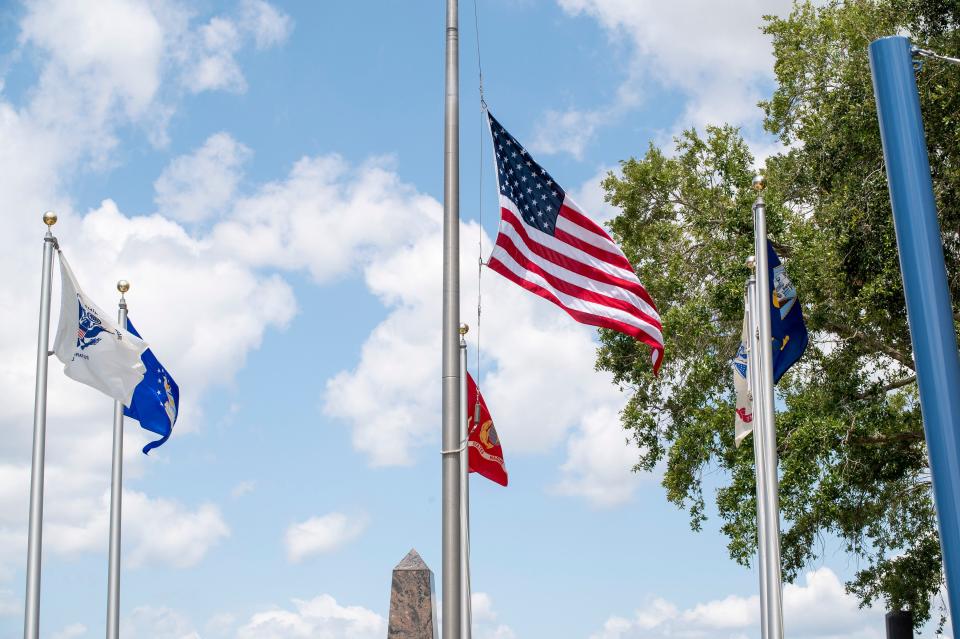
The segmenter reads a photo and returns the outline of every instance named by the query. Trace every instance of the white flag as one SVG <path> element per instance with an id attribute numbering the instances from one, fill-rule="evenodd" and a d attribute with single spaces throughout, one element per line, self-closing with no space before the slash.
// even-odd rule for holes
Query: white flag
<path id="1" fill-rule="evenodd" d="M 738 447 L 745 437 L 752 432 L 753 424 L 753 405 L 751 392 L 748 381 L 748 372 L 751 358 L 749 356 L 750 351 L 747 347 L 749 340 L 748 320 L 745 314 L 744 318 L 740 345 L 732 364 L 736 397 L 735 436 L 735 442 Z"/>
<path id="2" fill-rule="evenodd" d="M 54 347 L 55 355 L 65 364 L 64 373 L 75 380 L 88 385 L 129 406 L 134 390 L 143 378 L 145 371 L 140 355 L 149 347 L 146 343 L 126 330 L 120 328 L 96 305 L 81 291 L 71 270 L 62 253 L 58 251 L 60 259 L 62 288 L 59 324 Z"/>

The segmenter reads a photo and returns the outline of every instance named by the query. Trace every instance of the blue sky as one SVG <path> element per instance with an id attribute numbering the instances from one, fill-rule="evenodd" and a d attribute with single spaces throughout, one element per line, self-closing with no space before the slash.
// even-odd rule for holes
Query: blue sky
<path id="1" fill-rule="evenodd" d="M 124 636 L 149 639 L 343 637 L 385 637 L 391 568 L 414 546 L 436 572 L 440 565 L 439 326 L 444 13 L 442 3 L 184 2 L 177 0 L 41 0 L 0 8 L 0 205 L 4 222 L 3 270 L 3 324 L 20 328 L 0 337 L 0 428 L 0 637 L 21 634 L 36 320 L 43 209 L 58 210 L 57 234 L 82 287 L 105 309 L 114 304 L 116 279 L 130 279 L 130 317 L 181 386 L 181 417 L 171 441 L 147 458 L 138 452 L 147 437 L 129 420 L 126 428 L 122 606 Z M 593 366 L 595 332 L 488 271 L 483 277 L 482 385 L 503 442 L 512 485 L 507 490 L 478 478 L 471 482 L 476 638 L 656 639 L 669 636 L 757 637 L 756 573 L 729 560 L 715 517 L 698 534 L 664 496 L 657 474 L 630 473 L 635 454 L 617 423 L 624 396 Z M 785 1 L 655 3 L 624 0 L 477 0 L 486 100 L 501 121 L 597 220 L 616 214 L 602 200 L 597 181 L 621 160 L 668 141 L 685 126 L 728 121 L 739 123 L 760 156 L 776 148 L 761 132 L 755 101 L 772 87 L 770 44 L 756 31 L 763 13 L 788 9 Z M 104 627 L 111 401 L 65 378 L 51 362 L 41 632 L 46 639 L 100 637 Z M 462 75 L 461 187 L 463 319 L 475 326 L 477 242 L 489 248 L 497 220 L 488 149 L 482 157 L 473 4 L 461 7 Z M 840 583 L 856 568 L 828 539 L 825 558 L 785 592 L 790 636 L 864 639 L 882 636 L 882 611 L 859 611 Z M 724 478 L 705 477 L 710 491 Z"/>

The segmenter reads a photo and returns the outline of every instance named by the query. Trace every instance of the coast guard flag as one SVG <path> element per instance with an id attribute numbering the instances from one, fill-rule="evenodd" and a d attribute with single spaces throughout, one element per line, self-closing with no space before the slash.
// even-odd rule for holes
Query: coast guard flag
<path id="1" fill-rule="evenodd" d="M 808 335 L 800 305 L 797 301 L 797 293 L 772 245 L 768 240 L 767 245 L 770 288 L 768 295 L 771 327 L 773 379 L 775 385 L 785 373 L 802 355 L 808 343 Z M 745 316 L 742 332 L 741 343 L 732 364 L 734 371 L 734 383 L 736 395 L 735 439 L 737 446 L 752 429 L 753 412 L 752 397 L 747 385 L 748 366 L 752 365 L 752 358 L 746 345 L 748 341 L 747 319 Z"/>
<path id="2" fill-rule="evenodd" d="M 508 486 L 508 477 L 503 458 L 502 448 L 492 418 L 472 376 L 468 372 L 467 377 L 468 437 L 468 472 L 475 472 L 503 486 Z"/>
<path id="3" fill-rule="evenodd" d="M 651 348 L 654 373 L 659 370 L 663 357 L 664 343 L 660 316 L 650 296 L 641 284 L 627 258 L 604 230 L 584 214 L 569 196 L 488 111 L 496 159 L 501 219 L 495 246 L 487 264 L 490 268 L 527 290 L 559 306 L 578 322 L 619 331 L 647 344 Z"/>
<path id="4" fill-rule="evenodd" d="M 741 337 L 741 343 L 732 364 L 734 375 L 734 384 L 736 397 L 735 426 L 735 443 L 738 447 L 747 435 L 751 433 L 753 426 L 753 405 L 751 391 L 747 377 L 751 359 L 746 345 L 750 342 L 749 338 L 748 319 L 745 314 L 743 322 Z"/>
<path id="5" fill-rule="evenodd" d="M 170 436 L 177 417 L 179 404 L 179 388 L 173 378 L 157 359 L 149 347 L 141 356 L 146 371 L 142 380 L 135 389 L 131 403 L 124 410 L 124 415 L 139 421 L 142 428 L 160 435 L 161 439 L 148 443 L 143 449 L 144 454 L 166 442 Z M 140 335 L 128 318 L 126 327 L 130 333 L 140 338 Z"/>
<path id="6" fill-rule="evenodd" d="M 135 389 L 143 378 L 145 369 L 140 356 L 148 347 L 140 338 L 116 326 L 105 312 L 96 305 L 81 291 L 71 270 L 62 253 L 58 251 L 61 270 L 61 308 L 58 328 L 54 345 L 54 351 L 59 360 L 65 364 L 64 371 L 68 377 L 97 389 L 125 405 L 129 405 Z"/>

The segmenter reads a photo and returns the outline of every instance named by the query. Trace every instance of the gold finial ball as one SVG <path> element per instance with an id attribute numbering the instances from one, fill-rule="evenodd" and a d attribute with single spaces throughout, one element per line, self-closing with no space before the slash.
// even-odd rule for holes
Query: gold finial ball
<path id="1" fill-rule="evenodd" d="M 126 280 L 119 280 L 117 283 L 117 288 L 120 293 L 125 294 L 130 288 L 130 283 Z"/>
<path id="2" fill-rule="evenodd" d="M 759 192 L 764 190 L 766 185 L 766 180 L 764 176 L 758 174 L 753 178 L 752 183 L 752 188 Z"/>
<path id="3" fill-rule="evenodd" d="M 57 214 L 52 211 L 46 211 L 43 215 L 43 221 L 48 227 L 52 227 L 56 223 L 58 219 Z"/>
<path id="4" fill-rule="evenodd" d="M 469 327 L 466 323 L 462 323 L 459 328 L 459 334 L 462 336 L 468 333 L 469 329 Z"/>

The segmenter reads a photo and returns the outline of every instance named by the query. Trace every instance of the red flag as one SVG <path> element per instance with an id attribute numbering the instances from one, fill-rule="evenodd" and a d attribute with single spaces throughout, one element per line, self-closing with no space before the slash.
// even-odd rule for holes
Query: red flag
<path id="1" fill-rule="evenodd" d="M 476 472 L 494 482 L 504 486 L 508 485 L 508 478 L 503 458 L 502 448 L 493 422 L 482 395 L 478 394 L 476 383 L 468 372 L 467 384 L 468 394 L 467 402 L 468 412 L 468 466 L 469 472 Z M 477 404 L 479 400 L 479 412 Z"/>

